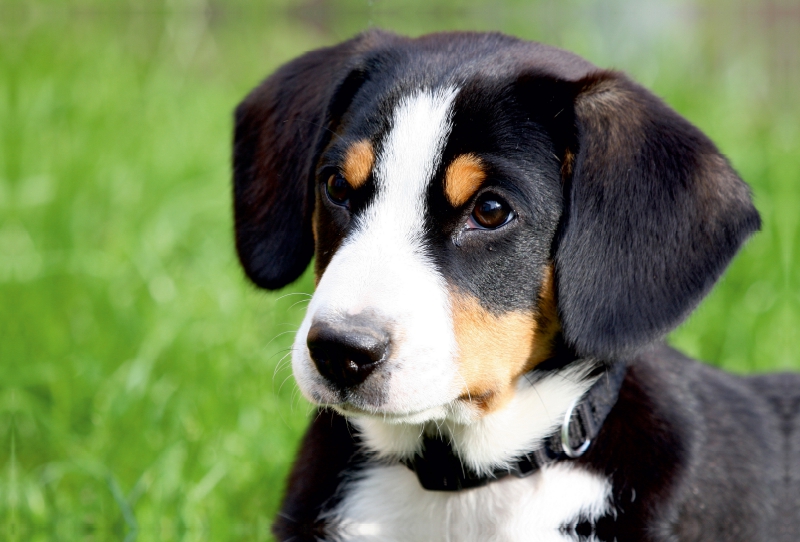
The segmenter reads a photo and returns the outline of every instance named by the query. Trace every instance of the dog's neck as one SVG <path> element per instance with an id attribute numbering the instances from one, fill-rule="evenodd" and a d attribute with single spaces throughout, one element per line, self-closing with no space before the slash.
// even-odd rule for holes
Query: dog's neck
<path id="1" fill-rule="evenodd" d="M 440 435 L 449 442 L 462 462 L 478 474 L 488 474 L 496 469 L 508 466 L 516 457 L 541 447 L 546 439 L 559 428 L 570 405 L 589 390 L 598 377 L 594 372 L 596 361 L 577 360 L 558 370 L 530 372 L 519 379 L 513 397 L 501 408 L 477 418 L 469 416 L 468 405 L 452 404 L 445 418 L 417 424 L 398 424 L 375 418 L 357 417 L 350 420 L 358 430 L 365 448 L 378 459 L 389 460 L 409 459 L 419 452 L 425 435 Z"/>

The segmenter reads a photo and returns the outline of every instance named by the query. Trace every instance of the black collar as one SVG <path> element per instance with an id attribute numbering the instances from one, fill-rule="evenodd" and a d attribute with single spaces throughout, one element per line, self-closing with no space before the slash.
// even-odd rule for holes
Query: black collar
<path id="1" fill-rule="evenodd" d="M 489 475 L 477 474 L 463 464 L 454 452 L 450 444 L 441 437 L 424 437 L 422 451 L 403 463 L 416 474 L 423 489 L 437 491 L 458 491 L 482 486 L 510 475 L 520 478 L 525 477 L 540 469 L 544 465 L 580 456 L 585 452 L 599 432 L 608 414 L 616 403 L 626 370 L 626 365 L 619 362 L 604 368 L 601 375 L 582 400 L 569 409 L 563 425 L 557 432 L 545 439 L 542 447 L 514 460 L 508 468 L 496 469 Z M 562 433 L 567 433 L 568 446 L 563 446 Z"/>

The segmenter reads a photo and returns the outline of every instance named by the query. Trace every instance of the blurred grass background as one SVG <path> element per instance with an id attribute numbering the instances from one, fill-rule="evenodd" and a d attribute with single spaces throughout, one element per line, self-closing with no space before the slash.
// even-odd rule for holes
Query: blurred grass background
<path id="1" fill-rule="evenodd" d="M 445 29 L 498 30 L 573 50 L 601 66 L 622 69 L 653 90 L 712 137 L 752 187 L 765 225 L 750 241 L 710 297 L 670 341 L 690 354 L 738 373 L 800 368 L 800 266 L 800 99 L 800 5 L 796 2 L 733 2 L 720 0 L 506 1 L 387 0 L 219 2 L 189 0 L 36 2 L 0 2 L 0 538 L 16 541 L 63 540 L 269 540 L 268 527 L 309 408 L 296 391 L 285 356 L 307 296 L 313 285 L 308 275 L 282 293 L 258 292 L 244 281 L 233 250 L 229 187 L 231 110 L 242 96 L 275 67 L 309 49 L 340 41 L 367 27 L 378 26 L 413 35 Z"/>

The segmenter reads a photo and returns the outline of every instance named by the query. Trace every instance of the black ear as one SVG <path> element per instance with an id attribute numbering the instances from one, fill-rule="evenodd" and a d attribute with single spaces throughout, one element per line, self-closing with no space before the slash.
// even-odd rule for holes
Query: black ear
<path id="1" fill-rule="evenodd" d="M 248 276 L 256 285 L 270 289 L 280 288 L 298 278 L 308 265 L 315 250 L 311 224 L 314 202 L 312 186 L 315 165 L 325 144 L 329 141 L 336 115 L 342 113 L 365 76 L 358 66 L 359 56 L 380 42 L 395 37 L 381 32 L 369 32 L 336 46 L 312 51 L 283 66 L 251 92 L 236 108 L 233 158 L 234 212 L 237 248 L 240 260 Z"/>
<path id="2" fill-rule="evenodd" d="M 750 190 L 706 136 L 644 88 L 615 72 L 598 72 L 579 81 L 574 105 L 577 145 L 573 156 L 568 152 L 565 166 L 572 171 L 566 182 L 566 205 L 560 238 L 555 249 L 555 258 L 559 312 L 566 341 L 580 354 L 604 357 L 624 356 L 661 337 L 683 320 L 711 288 L 746 238 L 760 227 L 760 218 L 751 201 Z"/>

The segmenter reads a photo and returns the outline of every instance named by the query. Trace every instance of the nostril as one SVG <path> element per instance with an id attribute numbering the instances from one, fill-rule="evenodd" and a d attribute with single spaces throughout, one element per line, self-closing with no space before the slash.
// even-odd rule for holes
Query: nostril
<path id="1" fill-rule="evenodd" d="M 310 328 L 307 338 L 307 344 L 310 355 L 321 375 L 333 383 L 341 387 L 350 387 L 360 384 L 385 358 L 388 352 L 390 341 L 389 334 L 383 329 L 367 325 L 357 325 L 345 323 L 315 322 Z"/>

